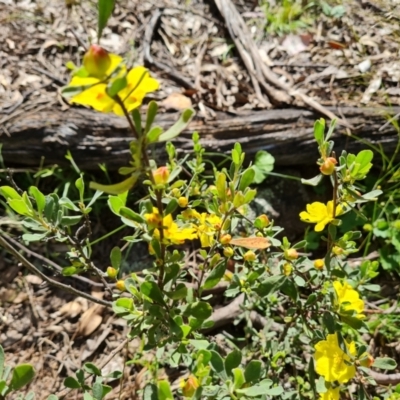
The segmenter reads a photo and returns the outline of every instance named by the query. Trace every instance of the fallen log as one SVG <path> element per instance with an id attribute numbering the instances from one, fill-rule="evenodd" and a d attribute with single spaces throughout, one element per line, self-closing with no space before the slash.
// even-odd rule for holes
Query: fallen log
<path id="1" fill-rule="evenodd" d="M 0 141 L 3 145 L 2 154 L 6 165 L 38 166 L 43 156 L 46 164 L 64 165 L 69 163 L 65 158 L 66 151 L 70 150 L 77 164 L 84 170 L 96 170 L 99 163 L 105 163 L 111 171 L 126 164 L 129 160 L 128 144 L 132 139 L 126 122 L 123 118 L 108 114 L 101 114 L 87 109 L 71 108 L 63 112 L 58 110 L 33 112 L 12 119 L 3 123 L 3 133 Z M 209 152 L 229 153 L 236 141 L 240 142 L 247 155 L 252 158 L 258 150 L 267 150 L 275 157 L 277 165 L 289 165 L 314 164 L 318 154 L 313 135 L 313 124 L 320 116 L 312 111 L 301 109 L 277 109 L 235 114 L 217 112 L 215 120 L 194 119 L 189 126 L 174 142 L 181 153 L 190 153 L 192 149 L 191 135 L 193 131 L 198 131 L 204 146 Z M 370 145 L 381 145 L 384 151 L 390 154 L 394 151 L 398 140 L 398 133 L 393 124 L 386 121 L 400 112 L 400 107 L 392 108 L 367 108 L 345 107 L 340 110 L 343 117 L 352 128 L 350 133 L 362 139 L 363 143 L 348 136 L 345 128 L 338 126 L 333 137 L 337 148 L 355 152 Z M 170 127 L 179 115 L 173 113 L 166 113 L 159 116 L 156 123 L 165 128 Z M 158 146 L 155 151 L 156 158 L 165 156 L 163 146 Z"/>

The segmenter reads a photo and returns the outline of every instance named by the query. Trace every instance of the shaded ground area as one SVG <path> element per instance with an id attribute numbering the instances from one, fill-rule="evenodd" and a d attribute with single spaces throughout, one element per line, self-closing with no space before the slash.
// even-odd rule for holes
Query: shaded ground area
<path id="1" fill-rule="evenodd" d="M 146 64 L 161 83 L 161 90 L 153 95 L 165 112 L 178 110 L 192 104 L 203 121 L 213 121 L 221 111 L 231 114 L 275 108 L 296 107 L 313 108 L 294 92 L 299 90 L 319 105 L 337 107 L 335 111 L 340 118 L 340 106 L 370 107 L 400 105 L 399 17 L 400 7 L 388 2 L 346 1 L 344 14 L 337 19 L 318 10 L 318 19 L 313 19 L 311 10 L 304 18 L 308 26 L 297 33 L 280 35 L 266 31 L 266 22 L 276 11 L 266 11 L 255 2 L 235 0 L 234 6 L 243 19 L 258 51 L 247 64 L 243 61 L 248 53 L 241 53 L 232 38 L 235 34 L 221 14 L 229 2 L 192 0 L 188 4 L 175 0 L 161 3 L 136 1 L 119 1 L 101 42 L 108 50 L 125 55 L 134 64 Z M 95 361 L 98 366 L 106 362 L 109 354 L 118 347 L 127 334 L 127 327 L 108 310 L 48 287 L 35 276 L 25 276 L 12 257 L 3 252 L 0 261 L 1 280 L 0 297 L 0 340 L 11 363 L 31 362 L 39 373 L 31 386 L 43 398 L 62 389 L 62 380 L 88 361 Z M 0 0 L 0 129 L 5 137 L 14 125 L 39 112 L 63 112 L 71 108 L 59 94 L 59 88 L 69 80 L 69 74 L 65 64 L 71 60 L 78 65 L 89 40 L 95 38 L 96 14 L 95 4 L 88 1 L 22 1 Z M 399 358 L 397 332 L 387 332 L 381 326 L 398 324 L 398 316 L 394 310 L 390 318 L 378 314 L 375 334 L 367 337 L 374 353 Z M 141 387 L 147 368 L 139 364 L 126 367 L 122 399 L 135 399 L 133 393 Z M 124 361 L 152 356 L 139 353 L 139 343 L 131 342 L 106 365 L 109 370 L 122 369 Z M 280 84 L 272 85 L 263 73 L 251 72 L 251 67 L 263 63 Z M 97 296 L 102 296 L 91 283 L 73 281 L 76 286 Z M 387 282 L 387 297 L 395 299 L 398 295 L 398 282 Z M 64 248 L 52 248 L 48 257 L 57 256 Z M 31 254 L 29 258 L 39 265 L 44 263 Z M 180 376 L 169 376 L 171 382 L 178 383 Z M 118 394 L 120 384 L 111 382 Z M 0 222 L 3 226 L 9 222 L 5 216 Z M 369 306 L 372 311 L 379 301 Z"/>

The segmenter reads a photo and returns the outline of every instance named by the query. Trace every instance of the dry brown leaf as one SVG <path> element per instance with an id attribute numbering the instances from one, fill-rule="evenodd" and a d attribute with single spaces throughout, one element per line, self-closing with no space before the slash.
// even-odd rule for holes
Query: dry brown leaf
<path id="1" fill-rule="evenodd" d="M 88 336 L 92 334 L 99 326 L 102 322 L 103 318 L 102 313 L 105 307 L 101 305 L 96 304 L 91 307 L 86 311 L 82 315 L 79 321 L 78 327 L 76 332 L 76 336 Z"/>
<path id="2" fill-rule="evenodd" d="M 80 302 L 76 301 L 72 301 L 63 305 L 59 311 L 59 314 L 63 315 L 69 318 L 74 318 L 82 312 L 82 305 Z"/>
<path id="3" fill-rule="evenodd" d="M 167 98 L 163 100 L 162 105 L 167 109 L 180 110 L 184 110 L 192 107 L 192 103 L 190 99 L 180 93 L 171 93 Z"/>

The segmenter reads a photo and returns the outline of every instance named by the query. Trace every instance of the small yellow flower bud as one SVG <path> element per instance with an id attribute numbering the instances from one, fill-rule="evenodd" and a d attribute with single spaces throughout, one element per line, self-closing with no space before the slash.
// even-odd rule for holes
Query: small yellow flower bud
<path id="1" fill-rule="evenodd" d="M 167 166 L 162 166 L 152 172 L 154 180 L 156 185 L 165 185 L 168 181 L 169 176 L 170 174 Z"/>
<path id="2" fill-rule="evenodd" d="M 231 271 L 227 270 L 226 272 L 225 270 L 224 276 L 224 280 L 230 282 L 232 281 L 233 273 Z"/>
<path id="3" fill-rule="evenodd" d="M 172 189 L 171 193 L 173 197 L 177 198 L 181 197 L 181 191 L 177 188 L 173 188 L 175 189 Z"/>
<path id="4" fill-rule="evenodd" d="M 393 227 L 397 230 L 400 230 L 400 220 L 395 220 L 393 223 Z"/>
<path id="5" fill-rule="evenodd" d="M 83 58 L 83 64 L 86 70 L 89 74 L 89 76 L 94 77 L 101 79 L 105 74 L 107 70 L 111 64 L 111 59 L 107 51 L 100 46 L 96 44 L 92 44 L 89 49 L 85 54 Z"/>
<path id="6" fill-rule="evenodd" d="M 183 208 L 187 207 L 188 203 L 188 199 L 185 197 L 179 197 L 178 202 L 179 206 L 182 208 Z"/>
<path id="7" fill-rule="evenodd" d="M 234 255 L 234 251 L 233 248 L 229 247 L 225 247 L 223 251 L 224 256 L 228 258 L 232 257 Z"/>
<path id="8" fill-rule="evenodd" d="M 332 175 L 335 169 L 335 165 L 337 164 L 337 160 L 336 159 L 332 157 L 329 157 L 325 159 L 323 164 L 320 166 L 320 170 L 322 174 L 327 175 Z"/>
<path id="9" fill-rule="evenodd" d="M 194 375 L 190 375 L 186 381 L 185 381 L 181 384 L 182 388 L 182 395 L 185 397 L 192 397 L 194 394 L 196 390 L 200 385 L 198 380 Z"/>
<path id="10" fill-rule="evenodd" d="M 363 229 L 368 232 L 369 232 L 373 230 L 373 226 L 371 224 L 367 223 L 368 224 L 364 224 Z"/>
<path id="11" fill-rule="evenodd" d="M 232 238 L 230 234 L 225 234 L 223 235 L 222 235 L 220 239 L 220 243 L 223 245 L 225 245 L 229 244 Z"/>
<path id="12" fill-rule="evenodd" d="M 243 257 L 245 261 L 250 262 L 251 262 L 255 261 L 256 257 L 256 254 L 252 251 L 250 250 L 246 252 Z"/>
<path id="13" fill-rule="evenodd" d="M 109 278 L 113 279 L 117 276 L 117 272 L 119 272 L 114 268 L 110 266 L 109 266 L 106 271 Z"/>
<path id="14" fill-rule="evenodd" d="M 267 227 L 270 223 L 270 221 L 267 215 L 263 214 L 259 216 L 258 215 L 257 220 L 261 222 L 262 228 L 263 228 Z"/>
<path id="15" fill-rule="evenodd" d="M 116 283 L 116 288 L 122 292 L 126 290 L 125 284 L 124 280 L 118 280 Z"/>
<path id="16" fill-rule="evenodd" d="M 339 256 L 343 254 L 344 250 L 338 246 L 334 246 L 332 250 L 333 253 L 337 256 Z"/>
<path id="17" fill-rule="evenodd" d="M 314 267 L 319 270 L 322 270 L 324 267 L 324 260 L 322 259 L 316 259 L 314 262 Z"/>
<path id="18" fill-rule="evenodd" d="M 284 255 L 285 259 L 289 260 L 290 261 L 297 259 L 299 256 L 299 255 L 296 249 L 292 248 L 291 248 L 284 251 Z"/>
<path id="19" fill-rule="evenodd" d="M 282 267 L 282 271 L 285 276 L 290 276 L 292 272 L 293 269 L 292 264 L 288 263 L 285 263 Z"/>

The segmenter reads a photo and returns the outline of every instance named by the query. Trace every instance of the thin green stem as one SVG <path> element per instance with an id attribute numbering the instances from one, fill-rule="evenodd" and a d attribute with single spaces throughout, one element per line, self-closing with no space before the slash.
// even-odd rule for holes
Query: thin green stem
<path id="1" fill-rule="evenodd" d="M 121 226 L 117 228 L 110 232 L 109 232 L 101 237 L 89 243 L 89 246 L 91 246 L 109 237 L 118 232 L 124 228 L 125 228 L 125 225 L 121 225 Z"/>

